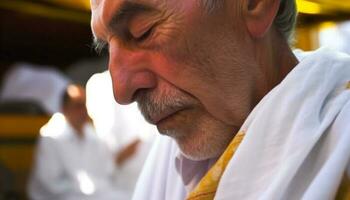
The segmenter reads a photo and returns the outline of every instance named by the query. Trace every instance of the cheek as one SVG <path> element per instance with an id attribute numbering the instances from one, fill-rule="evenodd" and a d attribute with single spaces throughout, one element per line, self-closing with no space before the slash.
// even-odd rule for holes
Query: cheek
<path id="1" fill-rule="evenodd" d="M 170 83 L 179 90 L 188 94 L 197 100 L 200 104 L 204 106 L 206 110 L 210 113 L 211 107 L 218 107 L 211 104 L 218 104 L 214 97 L 221 94 L 215 94 L 215 91 L 220 91 L 214 88 L 218 86 L 200 70 L 192 65 L 190 65 L 182 59 L 183 60 L 179 60 L 173 59 L 178 57 L 178 55 L 174 56 L 175 51 L 170 53 L 173 55 L 166 54 L 162 54 L 154 55 L 152 61 L 153 61 L 152 65 L 153 69 L 152 69 L 160 78 L 165 80 Z M 211 91 L 210 93 L 207 91 Z"/>
<path id="2" fill-rule="evenodd" d="M 191 94 L 196 97 L 197 95 L 198 89 L 200 89 L 200 86 L 209 81 L 204 75 L 203 71 L 192 65 L 190 63 L 188 60 L 187 55 L 186 56 L 181 53 L 174 51 L 168 51 L 166 52 L 158 53 L 152 56 L 152 65 L 153 69 L 158 76 L 174 85 L 179 89 Z"/>
<path id="3" fill-rule="evenodd" d="M 231 114 L 229 110 L 222 110 L 221 108 L 225 107 L 229 98 L 226 94 L 230 93 L 236 94 L 229 90 L 237 90 L 237 84 L 233 84 L 232 81 L 233 77 L 229 76 L 225 78 L 220 78 L 221 82 L 214 79 L 223 76 L 219 74 L 210 75 L 212 68 L 208 70 L 204 70 L 205 67 L 210 68 L 206 62 L 202 65 L 188 60 L 192 59 L 187 55 L 185 55 L 176 51 L 166 51 L 168 52 L 159 53 L 152 56 L 152 69 L 158 76 L 174 85 L 178 89 L 190 95 L 198 101 L 202 105 L 202 109 L 212 117 L 227 124 L 231 124 Z M 221 81 L 224 79 L 229 79 L 225 81 Z M 236 100 L 242 98 L 235 98 Z"/>
<path id="4" fill-rule="evenodd" d="M 168 59 L 172 57 L 169 52 L 158 52 L 151 55 L 152 58 L 151 61 L 152 70 L 159 76 L 164 79 L 177 86 L 180 79 L 184 77 L 184 72 L 186 67 L 177 61 L 173 59 Z"/>

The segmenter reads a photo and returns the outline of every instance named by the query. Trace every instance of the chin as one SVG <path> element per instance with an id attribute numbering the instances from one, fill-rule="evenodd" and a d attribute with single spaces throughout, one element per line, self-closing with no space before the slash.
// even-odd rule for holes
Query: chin
<path id="1" fill-rule="evenodd" d="M 172 138 L 176 141 L 183 155 L 192 160 L 203 160 L 217 158 L 223 153 L 233 138 L 237 130 L 235 127 L 226 124 L 218 120 L 203 109 L 190 109 L 178 113 L 157 123 L 157 127 L 159 132 Z"/>
<path id="2" fill-rule="evenodd" d="M 220 156 L 224 151 L 226 146 L 223 146 L 219 148 L 213 147 L 208 143 L 206 144 L 197 142 L 197 140 L 187 141 L 185 140 L 187 139 L 175 139 L 179 147 L 182 154 L 182 155 L 191 160 L 198 161 L 216 158 L 220 157 Z M 212 143 L 216 143 L 213 140 Z"/>
<path id="3" fill-rule="evenodd" d="M 185 124 L 180 125 L 171 129 L 162 129 L 158 127 L 159 132 L 172 138 L 176 141 L 181 152 L 186 158 L 197 161 L 209 159 L 218 158 L 225 150 L 233 138 L 235 134 L 235 129 L 232 129 L 232 127 L 224 126 L 220 123 L 214 120 L 209 121 L 207 120 L 201 120 L 197 118 L 197 120 L 193 120 L 193 122 L 188 124 L 188 126 Z M 197 121 L 197 123 L 194 122 Z"/>

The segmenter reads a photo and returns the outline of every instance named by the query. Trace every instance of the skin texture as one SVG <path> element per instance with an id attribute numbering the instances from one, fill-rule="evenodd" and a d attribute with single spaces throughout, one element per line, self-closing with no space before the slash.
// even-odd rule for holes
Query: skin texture
<path id="1" fill-rule="evenodd" d="M 280 82 L 283 78 L 297 63 L 284 38 L 273 26 L 273 19 L 278 9 L 278 0 L 266 0 L 256 1 L 252 0 L 222 1 L 222 5 L 208 12 L 203 3 L 197 0 L 97 0 L 92 2 L 92 30 L 99 43 L 108 43 L 109 57 L 109 68 L 112 77 L 114 94 L 116 101 L 122 104 L 126 104 L 137 101 L 141 111 L 148 121 L 156 125 L 160 133 L 168 135 L 176 140 L 183 154 L 192 160 L 200 160 L 218 157 L 223 152 L 243 123 L 247 116 L 264 95 Z M 145 12 L 140 8 L 130 11 L 130 5 L 142 5 L 147 8 Z M 123 14 L 117 14 L 121 9 Z"/>

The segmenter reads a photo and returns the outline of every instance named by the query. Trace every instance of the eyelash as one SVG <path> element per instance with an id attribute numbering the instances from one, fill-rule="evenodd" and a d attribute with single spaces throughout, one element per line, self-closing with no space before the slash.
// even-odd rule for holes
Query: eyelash
<path id="1" fill-rule="evenodd" d="M 149 39 L 149 38 L 153 33 L 156 26 L 157 25 L 154 25 L 150 27 L 144 34 L 137 38 L 133 37 L 131 33 L 129 33 L 134 40 L 135 41 L 139 43 L 145 42 L 145 40 Z M 100 55 L 101 54 L 105 51 L 107 50 L 108 52 L 109 48 L 109 44 L 108 43 L 104 41 L 100 41 L 94 48 L 96 53 Z"/>
<path id="2" fill-rule="evenodd" d="M 154 25 L 151 27 L 144 33 L 139 37 L 138 38 L 134 38 L 136 42 L 143 42 L 148 39 L 149 39 L 149 37 L 153 34 L 155 27 L 155 25 Z"/>

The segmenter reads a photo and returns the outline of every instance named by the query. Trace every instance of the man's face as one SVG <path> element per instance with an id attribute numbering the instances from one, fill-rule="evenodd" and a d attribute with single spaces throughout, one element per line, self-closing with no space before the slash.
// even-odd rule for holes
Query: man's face
<path id="1" fill-rule="evenodd" d="M 80 90 L 77 88 L 73 88 L 77 90 L 75 90 L 75 94 L 72 96 L 70 98 L 64 107 L 64 113 L 70 122 L 77 126 L 80 126 L 88 122 L 89 118 L 87 112 L 86 103 L 85 90 Z"/>
<path id="2" fill-rule="evenodd" d="M 240 1 L 224 1 L 213 9 L 205 8 L 205 0 L 92 0 L 92 30 L 99 43 L 107 43 L 109 52 L 109 69 L 112 77 L 114 94 L 117 101 L 122 104 L 137 102 L 145 118 L 151 123 L 155 124 L 160 132 L 170 136 L 176 140 L 183 154 L 188 157 L 197 160 L 218 157 L 228 145 L 248 114 L 253 103 L 254 90 L 257 71 L 253 69 L 254 63 L 250 62 L 249 42 L 239 11 Z"/>

